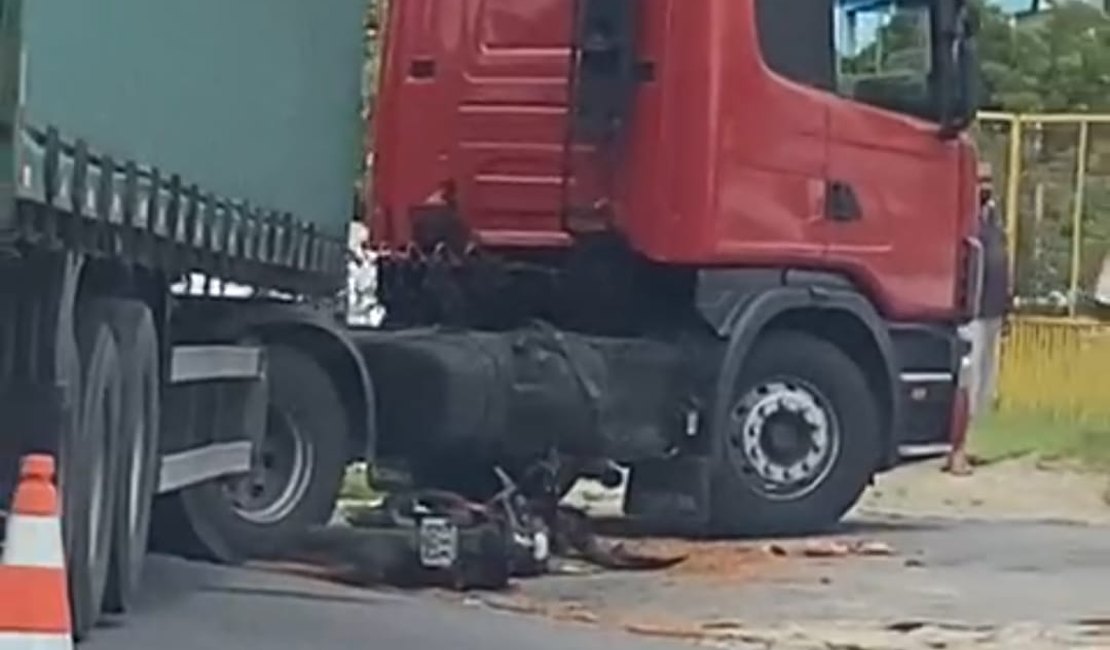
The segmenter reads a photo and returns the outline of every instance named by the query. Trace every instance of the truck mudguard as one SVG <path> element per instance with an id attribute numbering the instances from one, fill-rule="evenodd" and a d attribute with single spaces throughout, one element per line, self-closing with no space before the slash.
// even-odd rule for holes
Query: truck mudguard
<path id="1" fill-rule="evenodd" d="M 349 337 L 329 312 L 279 301 L 231 301 L 199 298 L 183 300 L 182 321 L 174 326 L 178 332 L 204 331 L 205 335 L 224 341 L 241 341 L 255 337 L 266 343 L 284 343 L 304 350 L 317 359 L 336 380 L 335 386 L 349 406 L 348 417 L 352 432 L 353 457 L 374 458 L 378 439 L 375 415 L 375 393 L 372 378 L 360 354 Z"/>
<path id="2" fill-rule="evenodd" d="M 868 300 L 845 278 L 834 274 L 784 269 L 725 269 L 700 271 L 697 289 L 697 306 L 701 315 L 720 337 L 727 340 L 728 344 L 716 385 L 713 418 L 714 431 L 720 431 L 725 425 L 729 392 L 737 380 L 746 358 L 759 337 L 776 318 L 789 312 L 804 311 L 838 312 L 855 320 L 869 332 L 874 351 L 882 361 L 883 371 L 878 383 L 884 387 L 885 434 L 887 447 L 886 462 L 893 462 L 897 451 L 897 437 L 891 434 L 899 429 L 903 408 L 894 346 L 886 323 Z"/>

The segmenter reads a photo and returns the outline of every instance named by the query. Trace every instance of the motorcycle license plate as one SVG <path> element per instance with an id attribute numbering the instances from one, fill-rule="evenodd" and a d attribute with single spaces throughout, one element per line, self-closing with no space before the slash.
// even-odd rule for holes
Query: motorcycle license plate
<path id="1" fill-rule="evenodd" d="M 419 531 L 419 546 L 421 563 L 424 568 L 439 569 L 448 568 L 454 565 L 458 556 L 459 531 L 456 525 L 446 518 L 428 517 L 421 520 Z"/>

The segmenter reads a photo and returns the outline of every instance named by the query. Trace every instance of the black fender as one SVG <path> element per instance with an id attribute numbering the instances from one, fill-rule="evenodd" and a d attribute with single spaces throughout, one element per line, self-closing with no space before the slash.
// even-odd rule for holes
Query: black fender
<path id="1" fill-rule="evenodd" d="M 203 337 L 221 341 L 240 341 L 259 339 L 264 342 L 279 342 L 301 348 L 323 362 L 325 367 L 336 379 L 336 388 L 347 406 L 352 438 L 352 458 L 375 459 L 378 439 L 374 385 L 365 361 L 353 343 L 344 324 L 336 318 L 334 312 L 316 308 L 306 304 L 263 300 L 225 300 L 182 298 L 175 304 L 175 338 L 203 332 Z"/>
<path id="2" fill-rule="evenodd" d="M 712 420 L 714 435 L 727 427 L 730 394 L 750 351 L 759 337 L 777 317 L 796 310 L 834 311 L 853 318 L 866 329 L 882 360 L 883 382 L 888 388 L 886 410 L 889 414 L 883 431 L 886 436 L 886 465 L 892 464 L 897 456 L 896 435 L 904 409 L 894 346 L 887 324 L 868 299 L 845 278 L 834 274 L 776 269 L 703 270 L 698 277 L 697 304 L 702 317 L 727 344 L 714 389 Z"/>

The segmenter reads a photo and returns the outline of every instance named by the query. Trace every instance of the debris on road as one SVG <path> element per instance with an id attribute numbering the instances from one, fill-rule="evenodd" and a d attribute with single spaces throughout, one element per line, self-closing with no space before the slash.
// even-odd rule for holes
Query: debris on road
<path id="1" fill-rule="evenodd" d="M 623 625 L 623 629 L 627 632 L 642 636 L 692 641 L 700 641 L 705 640 L 713 634 L 701 628 L 688 624 L 671 624 L 640 622 L 628 622 Z"/>
<path id="2" fill-rule="evenodd" d="M 401 588 L 442 587 L 463 591 L 473 589 L 504 590 L 513 577 L 533 577 L 551 573 L 556 555 L 561 559 L 556 569 L 565 573 L 588 573 L 592 567 L 616 571 L 657 571 L 678 565 L 688 558 L 685 554 L 649 552 L 619 540 L 604 540 L 594 533 L 592 522 L 583 511 L 557 505 L 556 500 L 526 495 L 504 472 L 497 472 L 504 488 L 486 503 L 475 503 L 456 494 L 437 490 L 405 491 L 387 496 L 378 503 L 361 507 L 347 504 L 341 521 L 305 531 L 274 559 L 321 566 L 320 577 L 357 586 L 387 585 Z"/>
<path id="3" fill-rule="evenodd" d="M 673 577 L 741 583 L 757 577 L 777 563 L 792 558 L 889 557 L 895 550 L 883 541 L 831 538 L 759 544 L 746 542 L 600 536 L 586 511 L 559 504 L 542 479 L 546 475 L 542 466 L 534 473 L 541 481 L 522 488 L 504 472 L 497 471 L 503 488 L 485 503 L 473 502 L 453 493 L 435 490 L 403 490 L 387 495 L 377 503 L 361 506 L 347 504 L 340 521 L 306 531 L 271 564 L 263 568 L 362 587 L 389 586 L 404 588 L 438 587 L 458 591 L 481 590 L 506 591 L 512 579 L 554 574 L 566 576 L 592 575 L 604 571 L 663 571 Z M 595 621 L 598 614 L 580 608 L 546 613 L 562 620 Z M 490 607 L 531 612 L 534 606 L 508 601 L 490 601 Z"/>
<path id="4" fill-rule="evenodd" d="M 565 606 L 554 613 L 553 618 L 560 621 L 594 625 L 600 622 L 600 616 L 596 613 L 591 611 L 580 604 L 576 604 L 572 603 Z"/>
<path id="5" fill-rule="evenodd" d="M 534 615 L 547 613 L 547 607 L 542 604 L 520 596 L 508 596 L 493 594 L 486 596 L 479 601 L 490 609 L 513 613 Z"/>
<path id="6" fill-rule="evenodd" d="M 495 610 L 617 630 L 639 636 L 687 642 L 706 647 L 720 647 L 732 650 L 762 649 L 835 650 L 944 650 L 975 647 L 980 648 L 1098 648 L 1104 647 L 1107 629 L 1096 621 L 1084 621 L 1071 626 L 1052 628 L 1040 625 L 1016 624 L 1000 626 L 971 624 L 957 621 L 915 619 L 885 623 L 868 623 L 860 621 L 811 620 L 759 625 L 732 619 L 684 619 L 649 611 L 623 612 L 604 607 L 593 611 L 580 603 L 550 603 L 517 595 L 510 597 L 489 595 L 475 602 Z"/>
<path id="7" fill-rule="evenodd" d="M 689 552 L 661 547 L 654 547 L 631 540 L 606 540 L 597 535 L 587 514 L 579 509 L 563 506 L 556 510 L 554 528 L 555 552 L 559 557 L 584 560 L 600 568 L 617 571 L 651 571 L 667 569 L 683 563 L 689 559 Z"/>
<path id="8" fill-rule="evenodd" d="M 776 557 L 784 557 L 788 555 L 788 552 L 786 548 L 780 544 L 773 543 L 766 545 L 763 549 L 764 551 Z"/>
<path id="9" fill-rule="evenodd" d="M 821 540 L 807 543 L 803 548 L 802 552 L 805 557 L 814 558 L 834 558 L 847 557 L 852 554 L 852 549 L 850 545 L 844 542 L 832 540 Z"/>
<path id="10" fill-rule="evenodd" d="M 702 629 L 714 631 L 719 630 L 738 630 L 743 628 L 744 626 L 740 621 L 734 620 L 714 620 L 702 623 Z"/>
<path id="11" fill-rule="evenodd" d="M 672 567 L 668 573 L 675 576 L 736 582 L 740 582 L 759 573 L 770 563 L 776 560 L 776 556 L 768 553 L 760 546 L 741 542 L 708 542 L 671 539 L 658 539 L 656 540 L 638 540 L 629 543 L 636 545 L 638 552 L 685 556 L 685 560 Z"/>
<path id="12" fill-rule="evenodd" d="M 816 558 L 840 558 L 852 556 L 873 557 L 889 557 L 895 554 L 894 548 L 885 542 L 869 540 L 855 540 L 851 541 L 833 540 L 820 540 L 807 543 L 803 548 L 802 552 L 805 557 Z"/>
<path id="13" fill-rule="evenodd" d="M 854 557 L 891 557 L 897 554 L 892 546 L 884 542 L 872 540 L 819 539 L 796 543 L 780 542 L 765 544 L 731 541 L 700 541 L 665 538 L 622 540 L 617 543 L 618 547 L 641 556 L 665 558 L 684 558 L 667 568 L 670 575 L 703 578 L 733 582 L 752 577 L 779 561 L 795 558 L 810 559 L 832 559 Z"/>
<path id="14" fill-rule="evenodd" d="M 895 555 L 894 548 L 885 542 L 877 541 L 861 541 L 854 544 L 852 548 L 853 553 L 861 556 L 870 557 L 889 557 Z"/>

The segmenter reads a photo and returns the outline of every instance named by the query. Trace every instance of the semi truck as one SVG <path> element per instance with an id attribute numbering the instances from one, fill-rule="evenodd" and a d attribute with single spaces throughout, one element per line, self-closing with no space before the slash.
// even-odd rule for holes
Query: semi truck
<path id="1" fill-rule="evenodd" d="M 388 4 L 372 124 L 359 123 L 365 1 L 3 0 L 0 4 L 0 415 L 0 493 L 8 495 L 20 454 L 35 450 L 57 455 L 75 636 L 133 603 L 147 546 L 224 562 L 273 554 L 301 530 L 329 519 L 345 466 L 358 459 L 411 483 L 482 498 L 506 475 L 523 482 L 539 469 L 556 495 L 584 475 L 610 480 L 618 467 L 629 471 L 628 514 L 700 533 L 734 535 L 815 531 L 838 521 L 876 475 L 908 460 L 943 453 L 967 424 L 959 325 L 976 311 L 982 262 L 976 233 L 975 151 L 965 132 L 975 113 L 975 21 L 965 0 L 397 0 Z M 353 218 L 369 226 L 385 320 L 376 328 L 349 328 L 343 315 L 348 228 Z M 372 165 L 361 163 L 365 142 L 373 144 Z"/>

